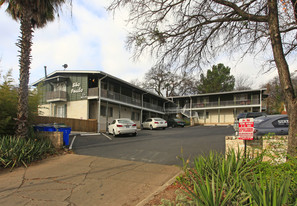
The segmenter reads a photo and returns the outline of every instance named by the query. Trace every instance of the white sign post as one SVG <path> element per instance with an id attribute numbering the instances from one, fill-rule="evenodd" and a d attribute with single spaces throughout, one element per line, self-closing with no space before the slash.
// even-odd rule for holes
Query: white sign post
<path id="1" fill-rule="evenodd" d="M 245 119 L 240 119 L 239 122 L 239 139 L 246 140 L 253 140 L 254 128 L 254 119 L 252 118 L 247 118 Z"/>

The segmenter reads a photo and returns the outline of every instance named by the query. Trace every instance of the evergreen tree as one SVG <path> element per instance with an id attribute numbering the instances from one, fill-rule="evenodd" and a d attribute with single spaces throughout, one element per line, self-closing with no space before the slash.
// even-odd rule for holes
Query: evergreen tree
<path id="1" fill-rule="evenodd" d="M 200 81 L 198 85 L 198 89 L 199 93 L 206 93 L 223 92 L 230 91 L 234 90 L 235 80 L 234 76 L 230 74 L 230 68 L 221 63 L 213 66 L 211 70 L 207 70 L 207 73 L 205 77 L 203 73 L 200 76 Z"/>

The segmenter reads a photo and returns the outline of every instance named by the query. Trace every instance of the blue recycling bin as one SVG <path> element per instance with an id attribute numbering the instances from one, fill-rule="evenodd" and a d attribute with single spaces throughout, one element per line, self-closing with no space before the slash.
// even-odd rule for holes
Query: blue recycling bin
<path id="1" fill-rule="evenodd" d="M 43 126 L 43 130 L 41 131 L 45 131 L 52 132 L 57 131 L 55 127 L 51 126 Z"/>
<path id="2" fill-rule="evenodd" d="M 58 131 L 63 132 L 63 139 L 64 145 L 69 146 L 69 135 L 71 132 L 71 127 L 58 127 L 58 129 L 57 127 Z"/>
<path id="3" fill-rule="evenodd" d="M 34 127 L 33 125 L 34 131 L 41 131 L 42 129 L 42 127 L 38 125 L 35 125 Z"/>
<path id="4" fill-rule="evenodd" d="M 50 132 L 57 131 L 55 127 L 51 125 L 47 124 L 41 124 L 34 126 L 34 130 L 37 131 L 46 131 Z"/>

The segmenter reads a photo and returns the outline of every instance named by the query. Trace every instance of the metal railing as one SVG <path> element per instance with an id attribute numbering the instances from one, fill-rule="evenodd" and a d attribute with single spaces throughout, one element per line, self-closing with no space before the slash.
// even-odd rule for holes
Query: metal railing
<path id="1" fill-rule="evenodd" d="M 133 98 L 129 96 L 125 95 L 115 92 L 108 91 L 104 89 L 101 89 L 101 95 L 102 97 L 118 101 L 134 105 L 142 107 L 141 99 Z M 155 110 L 159 111 L 163 111 L 163 109 L 162 107 L 151 103 L 145 102 L 143 102 L 143 107 L 146 108 Z"/>
<path id="2" fill-rule="evenodd" d="M 212 107 L 216 107 L 233 106 L 240 106 L 249 105 L 260 104 L 260 100 L 259 99 L 255 99 L 251 100 L 245 99 L 247 100 L 237 100 L 223 101 L 217 102 L 219 101 L 212 102 L 198 103 L 194 103 L 192 104 L 192 108 L 199 108 Z M 190 108 L 190 104 L 187 104 L 187 108 Z"/>
<path id="3" fill-rule="evenodd" d="M 202 108 L 217 107 L 237 106 L 251 105 L 260 104 L 260 100 L 259 99 L 256 99 L 252 100 L 248 100 L 226 101 L 222 101 L 218 102 L 218 101 L 213 102 L 197 103 L 193 103 L 192 105 L 192 109 Z M 190 104 L 188 103 L 183 106 L 185 107 L 176 107 L 166 108 L 166 113 L 178 113 L 184 110 L 185 109 L 190 109 Z"/>
<path id="4" fill-rule="evenodd" d="M 46 101 L 50 102 L 57 101 L 67 101 L 67 93 L 64 91 L 49 91 L 51 92 L 47 92 L 46 95 Z"/>
<path id="5" fill-rule="evenodd" d="M 97 87 L 93 88 L 88 88 L 88 96 L 97 96 L 98 98 L 99 94 L 99 88 Z"/>

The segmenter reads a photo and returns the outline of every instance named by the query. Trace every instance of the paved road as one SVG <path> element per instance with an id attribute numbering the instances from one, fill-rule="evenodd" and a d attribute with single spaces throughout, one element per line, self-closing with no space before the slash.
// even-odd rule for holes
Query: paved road
<path id="1" fill-rule="evenodd" d="M 141 130 L 136 137 L 127 136 L 114 138 L 110 135 L 100 135 L 78 136 L 75 140 L 72 147 L 75 153 L 78 154 L 104 157 L 109 158 L 129 160 L 171 165 L 183 165 L 179 158 L 182 154 L 186 158 L 192 158 L 195 156 L 214 150 L 220 152 L 224 152 L 225 148 L 225 136 L 233 134 L 233 127 L 211 127 L 195 126 L 197 127 L 173 128 L 168 128 L 165 130 Z"/>

